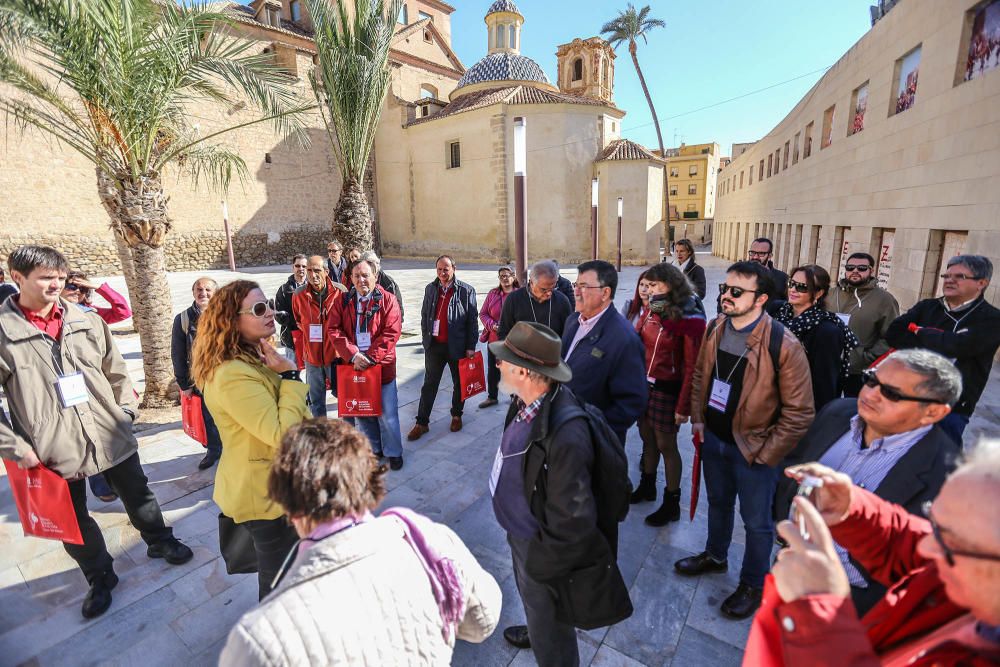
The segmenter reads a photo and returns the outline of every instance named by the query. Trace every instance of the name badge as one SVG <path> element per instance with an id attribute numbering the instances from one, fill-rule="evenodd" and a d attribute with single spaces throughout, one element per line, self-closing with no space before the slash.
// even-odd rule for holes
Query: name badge
<path id="1" fill-rule="evenodd" d="M 503 456 L 500 448 L 498 448 L 489 478 L 489 489 L 492 497 L 493 495 L 494 497 L 500 473 L 503 465 Z"/>
<path id="2" fill-rule="evenodd" d="M 715 377 L 711 387 L 709 401 L 709 407 L 721 412 L 725 412 L 728 402 L 731 389 L 730 384 Z"/>
<path id="3" fill-rule="evenodd" d="M 850 314 L 841 313 L 837 313 L 837 317 L 846 325 L 849 325 L 851 316 L 850 315 Z"/>
<path id="4" fill-rule="evenodd" d="M 320 324 L 309 324 L 309 342 L 314 343 L 323 342 L 323 326 Z"/>
<path id="5" fill-rule="evenodd" d="M 371 336 L 370 332 L 357 332 L 357 347 L 362 351 L 367 351 L 371 346 Z"/>
<path id="6" fill-rule="evenodd" d="M 646 379 L 648 384 L 655 384 L 656 381 L 654 377 L 650 376 L 647 376 Z"/>
<path id="7" fill-rule="evenodd" d="M 438 336 L 440 332 L 440 320 L 435 319 L 432 324 L 432 336 Z"/>
<path id="8" fill-rule="evenodd" d="M 88 402 L 89 397 L 83 373 L 78 372 L 57 378 L 57 388 L 59 393 L 63 408 L 67 408 L 86 403 Z"/>

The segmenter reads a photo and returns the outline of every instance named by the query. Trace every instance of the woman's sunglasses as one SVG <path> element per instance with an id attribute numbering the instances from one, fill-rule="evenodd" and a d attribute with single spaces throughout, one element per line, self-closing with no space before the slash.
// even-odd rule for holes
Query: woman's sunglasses
<path id="1" fill-rule="evenodd" d="M 273 314 L 275 307 L 273 299 L 254 303 L 249 309 L 237 311 L 240 314 L 251 314 L 258 318 L 262 318 L 266 316 L 270 313 Z"/>
<path id="2" fill-rule="evenodd" d="M 870 388 L 878 388 L 883 396 L 891 402 L 909 401 L 925 403 L 944 403 L 937 399 L 922 397 L 910 396 L 902 393 L 897 389 L 881 382 L 873 370 L 866 370 L 861 373 L 864 385 Z"/>
<path id="3" fill-rule="evenodd" d="M 64 291 L 71 292 L 82 291 L 81 287 L 74 283 L 66 283 L 64 287 Z"/>
<path id="4" fill-rule="evenodd" d="M 749 290 L 741 287 L 733 286 L 724 283 L 719 285 L 719 291 L 720 295 L 725 296 L 727 292 L 731 294 L 733 298 L 740 298 L 745 293 L 751 292 L 757 294 L 760 290 Z"/>
<path id="5" fill-rule="evenodd" d="M 789 289 L 791 289 L 798 293 L 803 294 L 809 294 L 809 284 L 800 282 L 789 279 L 787 284 Z"/>

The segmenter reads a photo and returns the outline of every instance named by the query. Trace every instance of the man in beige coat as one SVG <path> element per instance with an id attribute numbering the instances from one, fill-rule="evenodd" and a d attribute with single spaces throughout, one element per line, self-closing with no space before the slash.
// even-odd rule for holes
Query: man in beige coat
<path id="1" fill-rule="evenodd" d="M 0 384 L 8 398 L 12 425 L 0 420 L 0 457 L 15 461 L 24 469 L 43 464 L 67 480 L 84 544 L 63 544 L 67 552 L 79 565 L 91 587 L 81 607 L 85 619 L 103 614 L 111 604 L 111 591 L 118 582 L 102 533 L 86 507 L 85 477 L 101 472 L 122 501 L 132 523 L 148 545 L 147 555 L 176 565 L 189 561 L 193 552 L 172 536 L 140 465 L 132 424 L 138 404 L 125 364 L 113 341 L 107 325 L 93 313 L 86 313 L 60 298 L 67 274 L 67 262 L 61 253 L 46 246 L 24 245 L 8 256 L 9 272 L 21 291 L 0 305 Z"/>

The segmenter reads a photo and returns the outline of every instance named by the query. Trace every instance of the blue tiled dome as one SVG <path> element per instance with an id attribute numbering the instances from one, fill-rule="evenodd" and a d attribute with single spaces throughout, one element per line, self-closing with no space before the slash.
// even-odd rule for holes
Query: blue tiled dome
<path id="1" fill-rule="evenodd" d="M 548 84 L 549 80 L 539 65 L 530 58 L 516 53 L 500 52 L 489 54 L 467 70 L 459 82 L 456 88 L 489 81 L 535 81 Z M 504 2 L 509 2 L 509 0 L 499 0 L 497 4 Z"/>
<path id="2" fill-rule="evenodd" d="M 521 14 L 514 2 L 511 0 L 498 0 L 490 6 L 487 12 L 487 16 L 494 13 L 501 12 L 512 12 L 517 14 Z"/>

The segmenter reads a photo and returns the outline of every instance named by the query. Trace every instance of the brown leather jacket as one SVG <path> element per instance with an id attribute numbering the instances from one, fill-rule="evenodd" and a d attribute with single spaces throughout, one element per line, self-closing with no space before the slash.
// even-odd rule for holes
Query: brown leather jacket
<path id="1" fill-rule="evenodd" d="M 767 346 L 773 319 L 765 313 L 749 336 L 747 362 L 740 398 L 733 420 L 734 439 L 748 462 L 776 466 L 798 443 L 810 426 L 815 414 L 810 370 L 804 349 L 795 336 L 786 328 L 784 334 L 779 362 L 779 376 L 776 382 L 774 367 Z M 692 382 L 691 415 L 692 423 L 703 423 L 721 333 L 726 322 L 725 316 L 720 316 L 701 346 Z"/>

